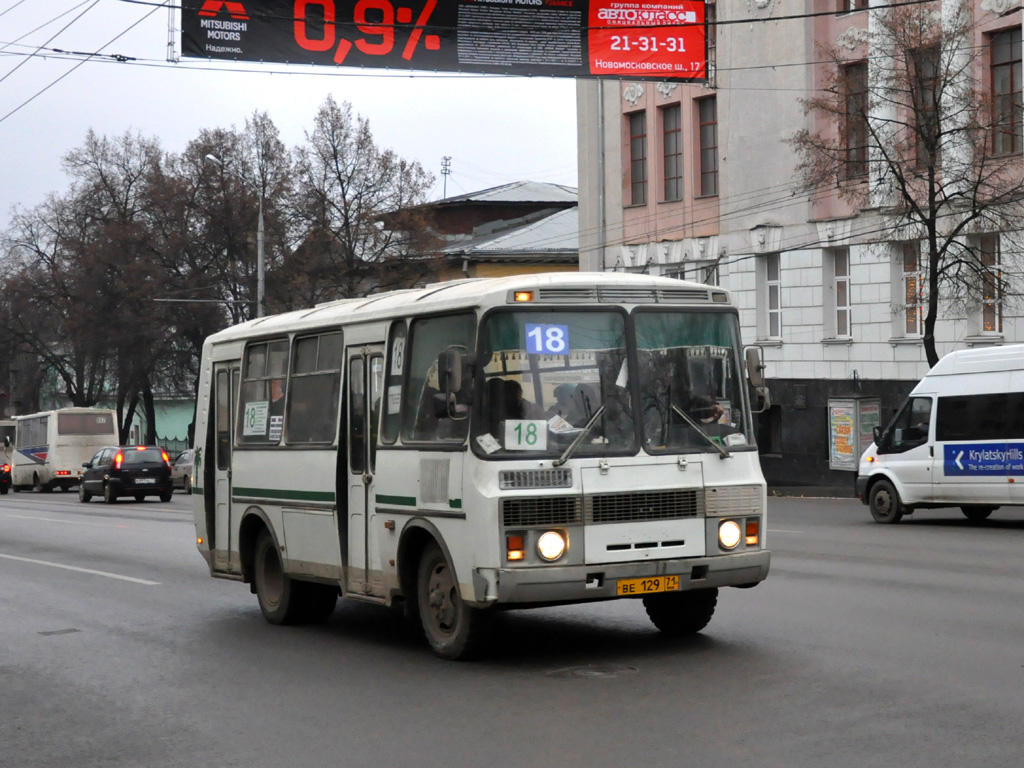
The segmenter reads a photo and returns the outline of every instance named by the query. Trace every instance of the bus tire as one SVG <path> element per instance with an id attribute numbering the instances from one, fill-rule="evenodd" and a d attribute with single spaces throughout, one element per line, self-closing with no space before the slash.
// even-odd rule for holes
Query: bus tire
<path id="1" fill-rule="evenodd" d="M 978 522 L 985 520 L 998 508 L 994 506 L 972 505 L 961 506 L 961 511 L 968 520 Z"/>
<path id="2" fill-rule="evenodd" d="M 293 582 L 293 588 L 300 588 L 300 600 L 302 604 L 301 615 L 301 622 L 315 624 L 324 624 L 333 613 L 338 599 L 339 592 L 337 586 L 306 582 Z"/>
<path id="3" fill-rule="evenodd" d="M 891 524 L 899 522 L 904 513 L 904 508 L 897 492 L 892 483 L 886 479 L 879 479 L 871 488 L 869 495 L 869 510 L 876 523 Z"/>
<path id="4" fill-rule="evenodd" d="M 117 500 L 117 494 L 110 483 L 106 483 L 103 488 L 103 495 L 104 501 L 108 504 L 114 504 Z"/>
<path id="5" fill-rule="evenodd" d="M 92 499 L 92 494 L 85 489 L 84 484 L 80 484 L 78 493 L 79 501 L 82 503 L 87 503 Z"/>
<path id="6" fill-rule="evenodd" d="M 293 580 L 284 572 L 281 557 L 272 537 L 268 531 L 263 530 L 257 538 L 254 561 L 254 579 L 257 597 L 262 614 L 269 623 L 277 625 L 288 625 L 298 623 L 302 618 L 304 608 L 303 591 L 300 583 Z"/>
<path id="7" fill-rule="evenodd" d="M 427 641 L 435 655 L 448 660 L 460 660 L 468 658 L 478 649 L 486 630 L 489 614 L 479 609 L 472 608 L 462 600 L 454 571 L 437 543 L 431 542 L 423 549 L 417 574 L 417 605 L 423 631 Z"/>
<path id="8" fill-rule="evenodd" d="M 710 588 L 683 592 L 649 595 L 643 598 L 644 607 L 652 623 L 664 634 L 675 637 L 680 637 L 696 634 L 706 627 L 713 615 L 717 604 L 718 588 Z"/>
<path id="9" fill-rule="evenodd" d="M 47 493 L 51 491 L 52 487 L 47 483 L 43 483 L 40 478 L 37 472 L 34 476 L 34 480 L 33 487 L 36 492 L 43 493 Z"/>

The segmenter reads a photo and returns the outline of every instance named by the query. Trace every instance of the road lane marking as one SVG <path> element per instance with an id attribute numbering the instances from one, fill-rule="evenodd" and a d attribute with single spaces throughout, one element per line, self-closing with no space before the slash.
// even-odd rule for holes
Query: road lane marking
<path id="1" fill-rule="evenodd" d="M 129 525 L 118 525 L 106 523 L 101 523 L 82 521 L 66 520 L 46 518 L 41 517 L 7 514 L 2 517 L 18 519 L 33 520 L 69 524 L 75 524 L 100 527 L 112 527 L 128 529 Z"/>
<path id="2" fill-rule="evenodd" d="M 58 568 L 86 574 L 96 575 L 114 579 L 126 581 L 143 585 L 148 585 L 155 586 L 161 583 L 152 581 L 107 572 L 73 566 L 41 560 L 21 557 L 10 555 L 0 554 L 0 558 Z"/>

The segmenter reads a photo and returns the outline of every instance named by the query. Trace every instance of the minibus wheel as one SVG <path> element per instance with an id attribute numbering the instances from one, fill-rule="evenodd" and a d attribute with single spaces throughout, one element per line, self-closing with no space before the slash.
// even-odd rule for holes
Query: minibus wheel
<path id="1" fill-rule="evenodd" d="M 643 598 L 644 607 L 652 623 L 663 633 L 670 636 L 679 637 L 695 634 L 705 628 L 713 616 L 717 604 L 718 588 L 711 588 L 681 592 L 650 595 Z"/>
<path id="2" fill-rule="evenodd" d="M 960 508 L 962 512 L 970 521 L 982 521 L 988 518 L 996 508 L 993 506 L 967 505 Z"/>
<path id="3" fill-rule="evenodd" d="M 891 482 L 886 479 L 879 479 L 871 488 L 869 496 L 869 509 L 874 520 L 879 523 L 898 523 L 903 515 L 903 506 L 895 489 Z"/>
<path id="4" fill-rule="evenodd" d="M 417 599 L 421 623 L 425 636 L 434 653 L 439 657 L 451 660 L 466 659 L 477 649 L 485 632 L 489 614 L 481 610 L 470 607 L 462 600 L 454 571 L 439 546 L 432 542 L 425 547 L 420 560 L 417 581 Z"/>

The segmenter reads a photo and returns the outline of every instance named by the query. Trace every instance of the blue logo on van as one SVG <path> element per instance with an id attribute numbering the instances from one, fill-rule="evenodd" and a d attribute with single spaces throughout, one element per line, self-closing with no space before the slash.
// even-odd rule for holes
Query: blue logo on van
<path id="1" fill-rule="evenodd" d="M 1024 443 L 983 443 L 979 444 L 944 444 L 944 476 L 967 476 L 990 475 L 999 476 L 1024 475 Z"/>

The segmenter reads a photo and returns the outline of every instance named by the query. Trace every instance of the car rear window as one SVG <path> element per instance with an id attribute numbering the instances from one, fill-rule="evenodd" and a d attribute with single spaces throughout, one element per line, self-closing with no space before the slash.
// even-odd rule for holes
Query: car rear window
<path id="1" fill-rule="evenodd" d="M 137 465 L 153 463 L 162 463 L 162 457 L 159 449 L 148 449 L 140 450 L 133 448 L 123 450 L 123 466 L 130 465 Z"/>

